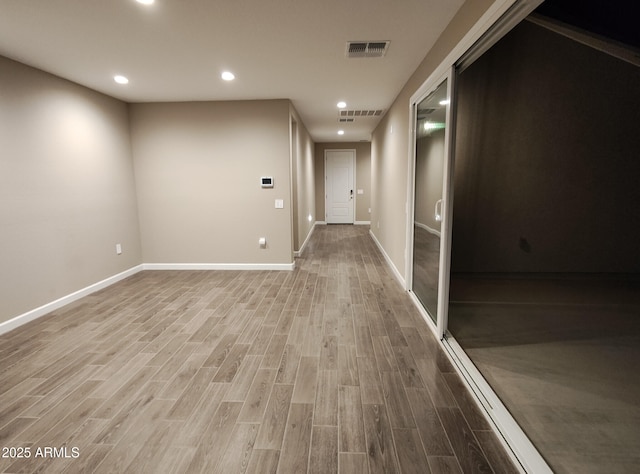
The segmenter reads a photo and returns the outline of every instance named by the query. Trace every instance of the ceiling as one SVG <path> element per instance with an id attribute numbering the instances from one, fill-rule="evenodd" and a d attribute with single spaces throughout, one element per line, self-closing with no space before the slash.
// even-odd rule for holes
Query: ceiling
<path id="1" fill-rule="evenodd" d="M 349 110 L 386 110 L 464 1 L 456 0 L 157 0 L 151 5 L 143 5 L 133 0 L 0 0 L 0 54 L 127 102 L 150 102 L 271 99 L 290 99 L 315 142 L 368 140 L 381 116 L 357 117 L 350 123 L 340 123 L 337 101 L 345 101 Z M 346 58 L 347 41 L 379 41 L 391 41 L 387 52 L 383 58 Z M 220 75 L 223 70 L 231 70 L 237 78 L 231 82 L 221 81 Z M 131 81 L 126 85 L 116 84 L 112 77 L 117 74 L 125 75 Z M 336 133 L 339 129 L 346 131 L 341 137 Z"/>

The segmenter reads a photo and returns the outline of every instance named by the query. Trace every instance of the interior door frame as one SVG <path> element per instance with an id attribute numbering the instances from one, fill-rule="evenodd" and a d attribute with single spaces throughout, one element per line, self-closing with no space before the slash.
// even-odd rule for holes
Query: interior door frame
<path id="1" fill-rule="evenodd" d="M 324 154 L 324 172 L 325 216 L 325 223 L 330 224 L 328 220 L 328 194 L 327 190 L 328 174 L 328 168 L 327 164 L 328 158 L 328 154 L 332 152 L 352 152 L 351 165 L 352 173 L 351 180 L 352 200 L 351 198 L 352 216 L 350 224 L 354 224 L 356 220 L 356 208 L 357 210 L 356 201 L 357 197 L 356 188 L 356 149 L 352 148 L 325 149 Z"/>
<path id="2" fill-rule="evenodd" d="M 424 318 L 441 341 L 447 328 L 451 237 L 451 227 L 453 188 L 452 184 L 453 170 L 453 138 L 454 112 L 453 101 L 455 71 L 453 67 L 449 67 L 443 74 L 429 78 L 417 92 L 410 99 L 410 132 L 409 143 L 411 143 L 408 167 L 407 224 L 407 235 L 405 271 L 405 283 L 406 289 L 423 314 Z M 417 105 L 447 80 L 447 96 L 449 100 L 446 110 L 443 169 L 442 214 L 440 242 L 437 307 L 436 322 L 434 322 L 413 291 L 414 226 L 416 185 L 415 180 L 416 171 Z"/>

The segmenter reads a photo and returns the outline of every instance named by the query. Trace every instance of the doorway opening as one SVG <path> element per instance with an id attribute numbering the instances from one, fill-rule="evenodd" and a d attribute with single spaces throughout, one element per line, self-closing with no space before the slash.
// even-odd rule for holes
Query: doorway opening
<path id="1" fill-rule="evenodd" d="M 326 224 L 354 224 L 355 198 L 355 150 L 351 149 L 347 150 L 325 150 L 325 202 Z"/>

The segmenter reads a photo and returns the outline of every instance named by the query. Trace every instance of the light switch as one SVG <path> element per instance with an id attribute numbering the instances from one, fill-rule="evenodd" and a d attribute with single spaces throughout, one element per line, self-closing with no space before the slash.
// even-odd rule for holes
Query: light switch
<path id="1" fill-rule="evenodd" d="M 283 199 L 276 199 L 275 202 L 275 208 L 280 209 L 284 208 L 284 203 Z"/>

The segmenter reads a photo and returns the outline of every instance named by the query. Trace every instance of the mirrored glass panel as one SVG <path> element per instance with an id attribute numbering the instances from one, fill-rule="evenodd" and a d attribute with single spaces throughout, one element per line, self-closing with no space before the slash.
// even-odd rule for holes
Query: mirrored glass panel
<path id="1" fill-rule="evenodd" d="M 441 229 L 443 205 L 443 178 L 445 158 L 445 140 L 447 101 L 447 81 L 445 80 L 439 87 L 416 106 L 415 200 L 414 207 L 414 234 L 412 290 L 421 302 L 435 323 L 437 321 L 438 287 L 440 260 Z"/>

